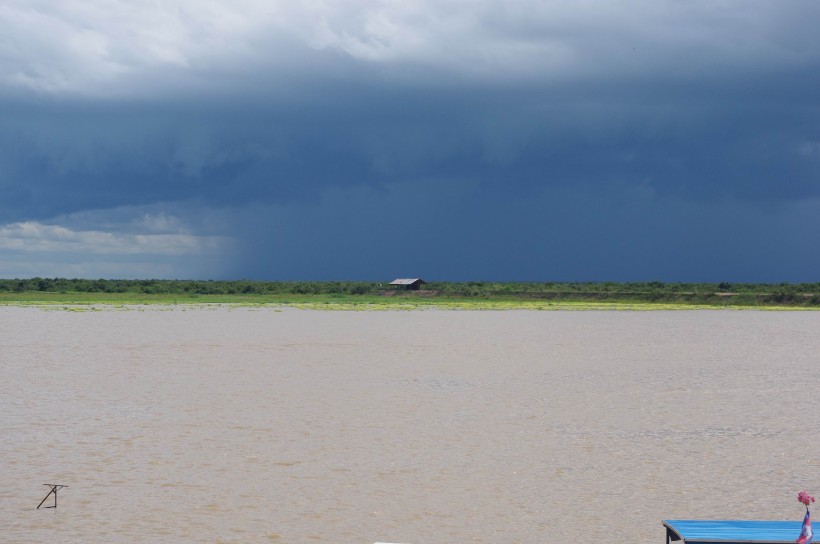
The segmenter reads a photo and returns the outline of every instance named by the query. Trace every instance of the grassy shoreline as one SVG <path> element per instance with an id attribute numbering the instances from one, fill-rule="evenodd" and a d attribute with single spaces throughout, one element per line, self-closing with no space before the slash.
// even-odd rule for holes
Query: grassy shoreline
<path id="1" fill-rule="evenodd" d="M 420 296 L 409 293 L 391 296 L 334 294 L 297 294 L 275 295 L 243 294 L 186 294 L 110 293 L 85 293 L 79 292 L 57 293 L 28 291 L 24 292 L 0 292 L 0 305 L 13 306 L 30 306 L 54 309 L 93 309 L 99 306 L 125 308 L 141 306 L 199 306 L 284 307 L 304 309 L 353 311 L 438 309 L 447 310 L 502 310 L 585 311 L 721 310 L 800 311 L 820 310 L 820 305 L 806 305 L 751 303 L 742 304 L 723 298 L 714 301 L 692 300 L 657 300 L 653 301 L 625 298 L 596 300 L 589 296 L 538 298 L 514 297 L 484 297 Z"/>

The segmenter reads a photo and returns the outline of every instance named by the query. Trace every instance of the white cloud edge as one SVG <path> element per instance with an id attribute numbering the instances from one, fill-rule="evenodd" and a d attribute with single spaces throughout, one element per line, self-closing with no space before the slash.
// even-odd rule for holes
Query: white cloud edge
<path id="1" fill-rule="evenodd" d="M 219 254 L 228 248 L 232 242 L 230 238 L 222 236 L 201 236 L 184 233 L 117 233 L 98 230 L 75 230 L 64 226 L 47 224 L 35 221 L 28 221 L 7 224 L 0 226 L 0 251 L 30 254 L 56 254 L 128 256 L 203 256 Z"/>

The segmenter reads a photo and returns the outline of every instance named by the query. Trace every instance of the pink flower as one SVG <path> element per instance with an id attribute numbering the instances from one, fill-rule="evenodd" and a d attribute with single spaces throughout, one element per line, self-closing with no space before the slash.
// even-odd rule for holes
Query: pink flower
<path id="1" fill-rule="evenodd" d="M 810 503 L 814 503 L 816 498 L 810 495 L 804 490 L 799 492 L 797 497 L 799 502 L 803 503 L 807 508 Z"/>

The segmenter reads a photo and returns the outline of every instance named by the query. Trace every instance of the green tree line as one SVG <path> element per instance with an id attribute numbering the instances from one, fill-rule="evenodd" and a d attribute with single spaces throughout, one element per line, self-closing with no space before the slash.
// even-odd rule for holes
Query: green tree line
<path id="1" fill-rule="evenodd" d="M 472 282 L 431 282 L 424 285 L 424 294 L 463 298 L 525 298 L 568 300 L 622 300 L 702 303 L 820 305 L 820 283 L 781 284 L 749 283 L 667 283 L 658 281 L 642 282 Z M 379 295 L 393 291 L 400 295 L 413 296 L 413 292 L 394 288 L 387 282 L 334 281 L 167 280 L 73 279 L 36 277 L 25 279 L 0 279 L 0 292 L 19 293 L 30 292 L 53 293 L 123 293 L 161 295 L 328 295 L 350 296 Z"/>

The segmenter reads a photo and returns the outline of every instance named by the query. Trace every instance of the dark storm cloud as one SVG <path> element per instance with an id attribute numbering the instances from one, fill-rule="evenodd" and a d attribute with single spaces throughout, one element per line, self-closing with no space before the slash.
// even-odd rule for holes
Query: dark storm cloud
<path id="1" fill-rule="evenodd" d="M 704 82 L 673 87 L 670 81 L 654 80 L 614 84 L 609 90 L 581 85 L 518 89 L 460 87 L 412 92 L 392 86 L 325 85 L 325 94 L 308 87 L 304 96 L 269 102 L 265 99 L 139 104 L 4 104 L 1 159 L 6 197 L 0 205 L 6 220 L 38 219 L 81 210 L 197 199 L 216 205 L 236 206 L 251 203 L 311 199 L 328 186 L 378 185 L 428 177 L 466 177 L 483 182 L 491 192 L 526 192 L 553 185 L 631 182 L 650 185 L 660 193 L 699 199 L 730 197 L 743 199 L 794 200 L 818 195 L 820 163 L 812 145 L 819 139 L 820 114 L 807 89 L 820 89 L 816 75 L 780 74 L 777 83 L 764 78 Z"/>
<path id="2" fill-rule="evenodd" d="M 160 209 L 204 234 L 255 240 L 256 232 L 291 232 L 291 242 L 276 237 L 278 246 L 249 248 L 233 274 L 311 275 L 313 259 L 297 249 L 310 240 L 331 255 L 349 239 L 368 238 L 379 224 L 395 229 L 417 228 L 422 216 L 438 241 L 422 249 L 380 256 L 391 270 L 407 260 L 450 262 L 444 269 L 462 277 L 474 268 L 513 280 L 516 271 L 545 270 L 547 248 L 578 259 L 577 244 L 553 233 L 562 227 L 570 238 L 606 256 L 619 247 L 633 255 L 634 270 L 653 270 L 657 263 L 639 258 L 661 243 L 660 232 L 683 246 L 701 230 L 725 248 L 741 248 L 716 218 L 731 217 L 764 240 L 766 231 L 786 236 L 799 224 L 801 237 L 819 226 L 808 219 L 790 223 L 782 209 L 812 209 L 820 191 L 820 39 L 814 29 L 820 10 L 815 2 L 636 2 L 628 6 L 602 2 L 478 2 L 468 11 L 460 3 L 321 2 L 308 9 L 299 4 L 244 1 L 236 9 L 211 1 L 173 3 L 176 9 L 157 10 L 138 3 L 115 3 L 97 11 L 44 3 L 32 7 L 16 0 L 0 10 L 0 66 L 0 224 L 109 217 L 125 210 Z M 520 247 L 508 240 L 522 229 L 541 242 Z M 626 247 L 612 233 L 610 222 L 630 226 Z M 284 246 L 294 257 L 291 269 L 273 267 Z M 319 224 L 343 237 L 333 244 L 320 242 Z M 484 262 L 480 255 L 497 250 L 508 253 L 504 261 Z M 197 217 L 220 214 L 220 232 Z M 352 278 L 363 273 L 343 268 L 341 254 L 333 269 Z M 104 228 L 131 228 L 135 223 L 125 217 Z M 393 211 L 372 218 L 365 203 Z M 669 253 L 666 269 L 687 270 Z M 520 203 L 530 201 L 552 210 L 548 215 Z M 336 195 L 354 215 L 335 208 L 331 195 Z M 617 272 L 616 255 L 598 266 Z M 371 243 L 384 248 L 390 239 L 375 237 Z M 427 198 L 408 199 L 420 187 Z M 583 277 L 583 270 L 569 267 L 563 271 Z M 677 235 L 680 225 L 688 228 L 689 238 Z M 621 211 L 606 210 L 615 201 Z"/>

